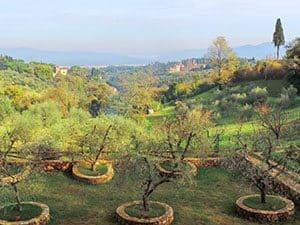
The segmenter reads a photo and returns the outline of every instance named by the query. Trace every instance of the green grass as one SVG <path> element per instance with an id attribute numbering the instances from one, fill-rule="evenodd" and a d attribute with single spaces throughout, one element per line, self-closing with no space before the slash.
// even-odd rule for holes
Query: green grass
<path id="1" fill-rule="evenodd" d="M 142 205 L 141 204 L 137 205 L 133 205 L 129 207 L 128 206 L 125 210 L 127 214 L 133 217 L 142 218 L 153 218 L 162 216 L 165 212 L 165 208 L 158 204 L 152 203 L 149 208 L 150 208 L 148 212 L 144 211 L 144 209 Z"/>
<path id="2" fill-rule="evenodd" d="M 93 171 L 92 172 L 91 167 L 90 165 L 80 164 L 79 163 L 78 168 L 79 172 L 85 175 L 92 176 L 97 176 L 102 175 L 107 173 L 108 168 L 106 164 L 97 164 L 96 167 L 95 171 Z"/>
<path id="3" fill-rule="evenodd" d="M 266 203 L 261 203 L 261 201 L 260 196 L 256 196 L 254 197 L 248 198 L 244 200 L 244 204 L 249 207 L 254 209 L 263 210 L 271 210 L 273 211 L 278 210 L 283 208 L 286 206 L 285 202 L 284 202 L 278 198 L 271 196 L 267 196 L 266 199 Z"/>
<path id="4" fill-rule="evenodd" d="M 16 218 L 19 217 L 19 220 L 26 221 L 38 216 L 41 214 L 42 210 L 41 208 L 35 205 L 27 204 L 21 204 L 22 210 L 21 212 L 18 210 L 17 205 L 13 205 L 7 206 L 1 209 L 0 212 L 0 219 L 8 221 L 16 221 Z"/>
<path id="5" fill-rule="evenodd" d="M 22 201 L 34 201 L 44 203 L 50 206 L 51 218 L 49 225 L 78 225 L 82 224 L 97 225 L 113 225 L 117 224 L 115 213 L 116 208 L 122 204 L 134 200 L 141 200 L 141 182 L 134 177 L 126 176 L 120 171 L 116 170 L 115 177 L 108 183 L 101 185 L 88 185 L 73 179 L 71 175 L 60 173 L 35 173 L 19 184 L 19 188 L 21 195 Z M 153 194 L 150 200 L 163 202 L 168 204 L 173 207 L 175 220 L 171 225 L 226 225 L 230 224 L 245 225 L 259 225 L 259 224 L 239 218 L 236 214 L 234 204 L 239 197 L 250 194 L 257 193 L 257 189 L 251 190 L 250 184 L 239 180 L 226 171 L 220 168 L 212 168 L 208 169 L 200 169 L 193 183 L 189 185 L 176 185 L 173 183 L 166 183 L 159 187 Z M 10 188 L 1 189 L 0 196 L 1 206 L 10 202 L 14 202 L 14 195 Z M 283 223 L 278 223 L 278 225 L 297 225 L 300 221 L 300 210 L 297 208 L 295 218 Z"/>
<path id="6" fill-rule="evenodd" d="M 164 107 L 159 111 L 155 112 L 152 114 L 148 115 L 144 118 L 148 119 L 146 120 L 152 124 L 156 122 L 160 122 L 164 117 L 168 117 L 174 115 L 174 112 L 175 106 L 171 105 L 169 105 Z"/>

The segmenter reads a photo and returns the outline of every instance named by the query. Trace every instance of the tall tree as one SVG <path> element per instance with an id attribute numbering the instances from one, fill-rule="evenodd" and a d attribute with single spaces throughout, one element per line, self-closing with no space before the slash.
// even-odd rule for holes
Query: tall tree
<path id="1" fill-rule="evenodd" d="M 278 18 L 276 23 L 274 35 L 273 33 L 273 42 L 275 46 L 277 49 L 277 61 L 279 58 L 279 54 L 280 46 L 285 44 L 285 41 L 284 34 L 280 18 Z"/>
<path id="2" fill-rule="evenodd" d="M 227 68 L 228 62 L 229 62 L 231 57 L 235 58 L 234 57 L 234 54 L 232 50 L 229 46 L 225 38 L 223 37 L 217 37 L 217 39 L 213 41 L 213 42 L 212 46 L 208 49 L 207 57 L 210 63 L 215 69 L 215 71 L 214 71 L 217 75 L 217 81 L 220 85 L 225 82 L 223 81 L 223 77 Z"/>

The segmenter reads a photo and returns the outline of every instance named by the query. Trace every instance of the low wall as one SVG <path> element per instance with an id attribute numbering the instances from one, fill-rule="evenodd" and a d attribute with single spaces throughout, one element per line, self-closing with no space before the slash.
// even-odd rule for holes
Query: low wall
<path id="1" fill-rule="evenodd" d="M 113 166 L 111 162 L 106 160 L 100 160 L 96 163 L 102 164 L 106 164 L 107 166 L 107 170 L 106 174 L 101 175 L 97 176 L 93 176 L 87 175 L 80 173 L 79 169 L 78 168 L 79 165 L 82 164 L 90 165 L 90 163 L 84 161 L 78 162 L 78 164 L 73 165 L 72 170 L 73 177 L 78 180 L 86 183 L 95 185 L 98 184 L 103 184 L 110 181 L 113 177 L 114 175 L 114 171 Z"/>
<path id="2" fill-rule="evenodd" d="M 51 160 L 45 160 L 47 161 L 43 161 L 42 167 L 45 172 L 57 172 L 61 171 L 64 172 L 70 170 L 72 168 L 73 164 L 71 161 L 52 160 Z"/>
<path id="3" fill-rule="evenodd" d="M 276 176 L 277 172 L 270 171 L 269 174 L 270 178 L 269 179 L 270 185 L 271 183 L 272 190 L 292 200 L 293 200 L 296 205 L 300 205 L 300 183 L 297 183 L 295 179 L 291 176 L 290 175 L 285 173 L 281 173 L 280 175 Z M 261 166 L 261 162 L 257 159 L 253 157 L 249 156 L 248 155 L 247 160 L 252 166 Z"/>
<path id="4" fill-rule="evenodd" d="M 25 204 L 30 204 L 35 205 L 41 208 L 42 210 L 41 214 L 39 216 L 26 221 L 19 221 L 13 222 L 2 220 L 0 218 L 0 225 L 47 225 L 50 220 L 50 212 L 49 207 L 45 204 L 34 202 L 21 202 Z"/>
<path id="5" fill-rule="evenodd" d="M 204 168 L 220 166 L 221 160 L 220 158 L 185 158 L 186 161 L 193 163 L 196 167 L 201 168 L 199 167 Z"/>
<path id="6" fill-rule="evenodd" d="M 279 193 L 284 196 L 294 201 L 295 204 L 299 206 L 300 204 L 300 193 L 299 188 L 296 187 L 300 185 L 298 184 L 294 184 L 290 182 L 283 177 L 283 175 L 281 175 L 281 176 L 271 181 L 272 187 L 272 188 L 275 192 Z"/>
<path id="7" fill-rule="evenodd" d="M 122 205 L 118 207 L 116 211 L 118 222 L 123 225 L 170 225 L 173 221 L 174 217 L 173 216 L 173 209 L 168 205 L 164 203 L 158 202 L 154 202 L 150 201 L 150 203 L 153 203 L 158 204 L 164 207 L 166 211 L 165 212 L 162 216 L 154 218 L 150 218 L 146 219 L 133 217 L 127 214 L 126 212 L 126 208 L 131 206 L 134 205 L 142 204 L 142 201 L 134 201 Z"/>
<path id="8" fill-rule="evenodd" d="M 259 195 L 251 195 L 247 196 L 244 196 L 240 198 L 236 201 L 236 210 L 239 215 L 245 218 L 263 223 L 266 222 L 274 222 L 288 219 L 289 218 L 294 215 L 295 209 L 294 203 L 290 200 L 277 196 L 273 196 L 284 202 L 287 205 L 283 208 L 278 210 L 270 211 L 272 210 L 260 210 L 251 208 L 245 205 L 244 202 L 247 198 L 255 197 L 259 197 Z"/>
<path id="9" fill-rule="evenodd" d="M 0 186 L 1 184 L 8 185 L 12 185 L 17 183 L 26 178 L 31 172 L 31 168 L 28 166 L 24 168 L 24 170 L 14 175 L 13 175 L 6 177 L 0 178 Z"/>
<path id="10" fill-rule="evenodd" d="M 284 175 L 282 175 L 272 181 L 273 190 L 278 193 L 294 201 L 296 205 L 300 205 L 300 194 L 299 187 L 298 189 L 299 184 L 295 184 L 285 179 Z M 46 160 L 42 162 L 42 167 L 45 172 L 52 172 L 63 171 L 63 172 L 71 169 L 73 165 L 73 162 L 69 161 L 53 160 Z M 213 167 L 220 166 L 221 164 L 221 159 L 219 158 L 186 158 L 185 160 L 192 163 L 198 167 L 198 168 L 202 167 L 206 168 L 209 167 Z M 16 164 L 21 164 L 23 163 L 19 163 L 15 162 Z"/>

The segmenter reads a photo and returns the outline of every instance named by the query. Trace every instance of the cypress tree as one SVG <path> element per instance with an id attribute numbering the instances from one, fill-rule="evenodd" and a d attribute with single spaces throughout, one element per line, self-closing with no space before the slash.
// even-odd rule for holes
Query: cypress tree
<path id="1" fill-rule="evenodd" d="M 285 41 L 284 34 L 280 18 L 278 18 L 276 23 L 275 30 L 275 31 L 273 35 L 273 42 L 275 46 L 277 49 L 277 61 L 279 58 L 279 52 L 280 46 L 285 44 Z"/>

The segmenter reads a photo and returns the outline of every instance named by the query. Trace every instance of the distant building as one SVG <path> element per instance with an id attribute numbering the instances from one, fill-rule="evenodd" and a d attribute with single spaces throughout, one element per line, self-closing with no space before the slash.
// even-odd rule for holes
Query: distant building
<path id="1" fill-rule="evenodd" d="M 182 63 L 178 63 L 176 64 L 172 67 L 168 70 L 170 71 L 168 72 L 173 73 L 184 71 L 184 67 L 185 67 Z"/>
<path id="2" fill-rule="evenodd" d="M 67 75 L 68 71 L 69 71 L 70 67 L 66 66 L 56 66 L 54 67 L 54 71 L 53 75 L 56 76 L 58 74 Z"/>

